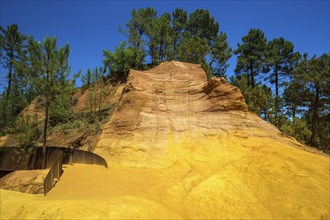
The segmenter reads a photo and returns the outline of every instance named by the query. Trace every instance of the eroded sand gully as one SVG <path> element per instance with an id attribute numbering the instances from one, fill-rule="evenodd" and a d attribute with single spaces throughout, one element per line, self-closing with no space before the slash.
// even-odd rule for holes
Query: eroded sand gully
<path id="1" fill-rule="evenodd" d="M 304 151 L 303 146 L 291 138 L 285 137 L 280 131 L 254 114 L 248 112 L 241 93 L 223 79 L 212 79 L 207 81 L 204 71 L 197 65 L 175 62 L 168 62 L 145 72 L 132 71 L 125 86 L 117 109 L 103 128 L 95 152 L 106 158 L 109 164 L 109 169 L 100 166 L 75 164 L 64 167 L 64 172 L 60 180 L 47 196 L 27 194 L 4 190 L 0 190 L 1 202 L 0 219 L 130 219 L 134 218 L 147 219 L 294 219 L 328 219 L 330 210 L 330 162 L 329 157 Z"/>

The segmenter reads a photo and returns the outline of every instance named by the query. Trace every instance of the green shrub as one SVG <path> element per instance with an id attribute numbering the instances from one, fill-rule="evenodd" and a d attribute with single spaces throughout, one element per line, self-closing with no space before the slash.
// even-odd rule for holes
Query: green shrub
<path id="1" fill-rule="evenodd" d="M 290 121 L 289 120 L 280 127 L 280 130 L 289 135 L 295 138 L 299 141 L 305 144 L 306 144 L 309 142 L 311 135 L 311 131 L 309 130 L 307 122 L 298 118 L 294 118 L 294 123 Z"/>
<path id="2" fill-rule="evenodd" d="M 38 118 L 36 114 L 32 117 L 29 115 L 19 117 L 16 121 L 16 128 L 14 132 L 17 133 L 17 137 L 18 141 L 20 147 L 27 149 L 35 145 L 36 140 L 40 137 L 41 133 L 41 132 L 38 127 Z"/>

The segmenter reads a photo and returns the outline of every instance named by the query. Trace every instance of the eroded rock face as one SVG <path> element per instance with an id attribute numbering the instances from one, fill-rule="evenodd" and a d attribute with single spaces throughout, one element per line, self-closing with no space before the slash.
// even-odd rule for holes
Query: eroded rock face
<path id="1" fill-rule="evenodd" d="M 231 111 L 229 110 L 238 111 L 244 111 L 244 112 L 248 111 L 248 110 L 243 97 L 238 88 L 234 87 L 227 82 L 224 78 L 218 78 L 212 77 L 208 82 L 203 88 L 203 92 L 207 95 L 210 103 L 209 104 L 210 108 L 207 109 L 207 111 Z"/>
<path id="2" fill-rule="evenodd" d="M 173 159 L 158 160 L 167 156 L 171 145 L 176 145 L 179 149 L 181 140 L 195 140 L 203 141 L 209 136 L 222 136 L 229 133 L 233 133 L 238 136 L 245 137 L 251 135 L 276 139 L 280 138 L 285 139 L 277 129 L 254 114 L 248 112 L 244 99 L 238 88 L 231 85 L 223 78 L 212 78 L 208 81 L 205 73 L 199 65 L 172 61 L 163 63 L 152 69 L 145 71 L 139 71 L 131 70 L 128 80 L 124 88 L 117 111 L 113 115 L 110 121 L 106 123 L 95 151 L 114 163 L 138 166 L 155 166 L 167 164 Z"/>

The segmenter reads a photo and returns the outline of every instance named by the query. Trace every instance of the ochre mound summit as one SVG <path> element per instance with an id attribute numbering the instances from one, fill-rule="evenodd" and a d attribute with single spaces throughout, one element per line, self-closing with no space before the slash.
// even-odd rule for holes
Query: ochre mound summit
<path id="1" fill-rule="evenodd" d="M 86 219 L 97 218 L 130 219 L 134 218 L 153 219 L 157 218 L 192 219 L 328 219 L 330 207 L 330 161 L 328 156 L 306 151 L 304 146 L 293 139 L 284 135 L 276 128 L 256 115 L 249 112 L 240 91 L 221 78 L 214 78 L 207 80 L 205 72 L 197 65 L 173 61 L 164 63 L 147 71 L 131 71 L 127 82 L 122 91 L 117 109 L 103 126 L 95 147 L 95 152 L 106 158 L 110 167 L 106 169 L 100 166 L 82 165 L 74 165 L 65 167 L 62 178 L 47 196 L 26 194 L 1 189 L 1 219 L 12 218 L 68 218 Z"/>

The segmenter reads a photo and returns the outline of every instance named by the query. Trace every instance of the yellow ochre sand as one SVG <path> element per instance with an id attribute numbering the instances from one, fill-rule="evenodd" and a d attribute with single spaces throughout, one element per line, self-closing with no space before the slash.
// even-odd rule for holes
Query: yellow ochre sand
<path id="1" fill-rule="evenodd" d="M 101 166 L 76 164 L 65 166 L 61 179 L 47 196 L 27 194 L 4 190 L 0 190 L 1 201 L 0 214 L 0 219 L 130 219 L 134 218 L 147 219 L 250 219 L 329 219 L 330 201 L 329 157 L 310 153 L 300 149 L 270 139 L 254 137 L 244 138 L 228 135 L 220 137 L 209 137 L 203 140 L 181 139 L 180 143 L 170 146 L 165 160 L 168 167 L 159 168 L 111 166 L 107 169 Z M 168 163 L 168 158 L 172 158 L 172 163 Z"/>

